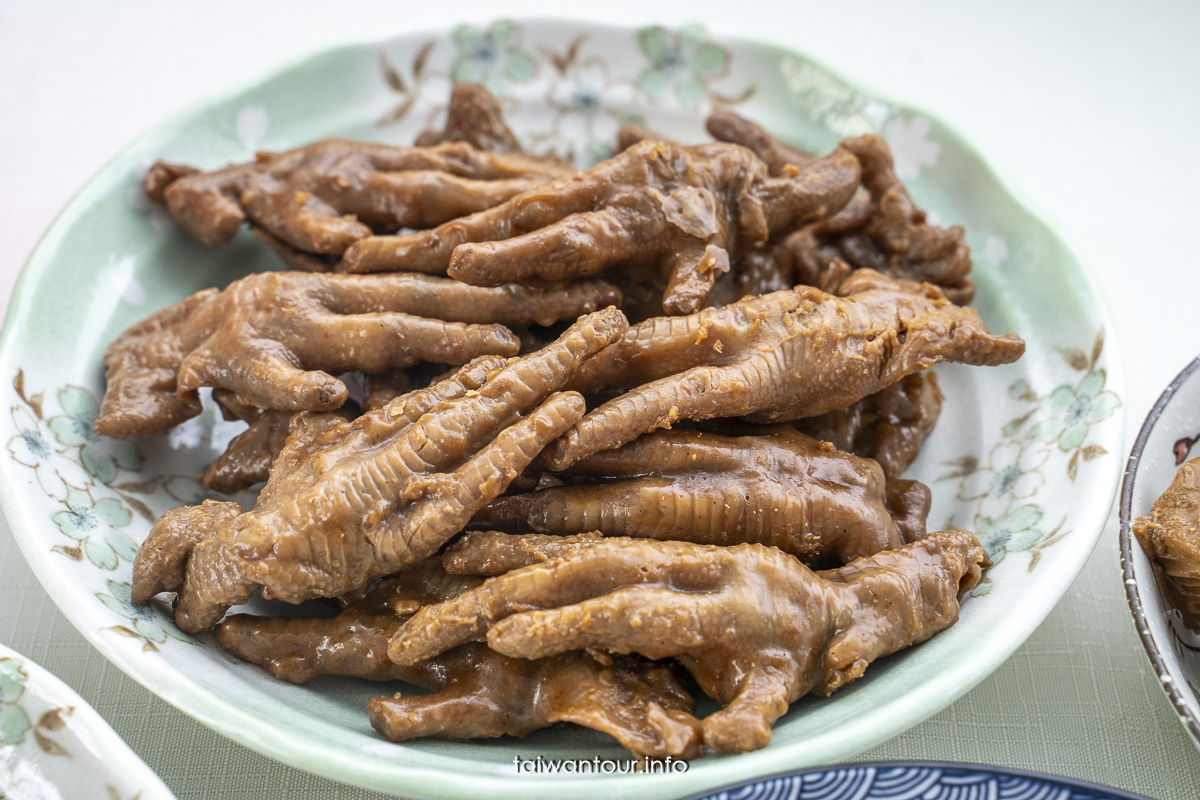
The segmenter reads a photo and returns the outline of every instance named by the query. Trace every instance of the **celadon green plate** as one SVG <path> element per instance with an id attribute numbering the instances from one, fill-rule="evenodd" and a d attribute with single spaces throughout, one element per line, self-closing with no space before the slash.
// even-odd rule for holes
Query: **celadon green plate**
<path id="1" fill-rule="evenodd" d="M 1091 276 L 1045 221 L 1022 204 L 969 145 L 932 116 L 858 90 L 802 55 L 758 43 L 712 37 L 700 26 L 635 30 L 564 21 L 499 22 L 396 37 L 324 52 L 182 115 L 149 133 L 113 160 L 68 206 L 29 259 L 7 315 L 0 354 L 3 394 L 0 498 L 22 552 L 64 613 L 105 656 L 162 698 L 219 731 L 267 755 L 338 780 L 420 797 L 671 797 L 783 770 L 838 761 L 889 738 L 945 707 L 988 675 L 1030 634 L 1068 587 L 1094 545 L 1114 493 L 1122 435 L 1121 380 L 1104 303 Z M 607 156 L 621 121 L 636 121 L 684 141 L 703 141 L 703 119 L 714 107 L 731 107 L 806 150 L 826 151 L 845 136 L 874 130 L 892 144 L 898 171 L 937 223 L 965 225 L 975 260 L 979 310 L 992 330 L 1018 332 L 1029 344 L 1023 360 L 1000 369 L 938 368 L 947 401 L 939 425 L 911 473 L 934 490 L 930 527 L 966 527 L 976 532 L 996 563 L 964 603 L 958 625 L 909 651 L 873 664 L 863 679 L 827 698 L 802 698 L 776 726 L 773 743 L 757 753 L 697 758 L 686 772 L 630 775 L 518 774 L 513 759 L 624 759 L 628 755 L 610 739 L 583 729 L 546 729 L 521 740 L 386 742 L 371 729 L 364 706 L 369 697 L 397 690 L 357 680 L 324 678 L 303 687 L 290 686 L 221 653 L 210 636 L 187 637 L 173 627 L 166 605 L 130 605 L 131 560 L 156 515 L 204 496 L 193 477 L 239 429 L 209 410 L 166 436 L 135 440 L 100 440 L 91 430 L 104 384 L 101 356 L 107 344 L 129 324 L 203 287 L 220 286 L 253 270 L 278 268 L 275 258 L 246 233 L 221 250 L 199 246 L 141 197 L 138 178 L 156 158 L 209 168 L 332 135 L 405 143 L 440 115 L 454 79 L 481 81 L 504 100 L 514 126 L 534 150 L 554 149 L 584 163 Z"/>

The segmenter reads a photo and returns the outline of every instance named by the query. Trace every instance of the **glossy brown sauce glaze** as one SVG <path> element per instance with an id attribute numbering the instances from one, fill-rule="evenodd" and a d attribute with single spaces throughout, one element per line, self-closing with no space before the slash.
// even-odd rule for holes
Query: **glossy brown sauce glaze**
<path id="1" fill-rule="evenodd" d="M 744 752 L 765 746 L 771 739 L 771 725 L 798 698 L 810 692 L 828 694 L 860 676 L 872 660 L 927 639 L 957 621 L 960 596 L 976 585 L 988 557 L 971 533 L 943 530 L 914 543 L 823 573 L 815 573 L 776 548 L 754 545 L 715 547 L 672 541 L 600 539 L 559 557 L 487 579 L 480 587 L 417 612 L 390 642 L 389 655 L 400 664 L 419 662 L 468 641 L 484 638 L 492 649 L 515 658 L 540 658 L 577 649 L 639 654 L 652 659 L 676 658 L 723 708 L 703 720 L 704 746 L 722 752 Z"/>
<path id="2" fill-rule="evenodd" d="M 901 537 L 885 503 L 885 481 L 877 463 L 842 452 L 786 426 L 759 427 L 754 435 L 728 436 L 689 430 L 656 431 L 616 449 L 599 452 L 577 463 L 563 474 L 569 485 L 496 499 L 472 519 L 471 527 L 519 533 L 573 534 L 595 531 L 611 536 L 680 540 L 713 545 L 755 543 L 775 546 L 813 566 L 837 565 L 901 545 Z"/>
<path id="3" fill-rule="evenodd" d="M 670 669 L 634 656 L 598 659 L 579 651 L 533 660 L 503 656 L 481 643 L 468 643 L 415 665 L 398 665 L 386 655 L 389 640 L 419 604 L 450 598 L 483 582 L 480 578 L 445 575 L 437 558 L 413 570 L 381 581 L 333 618 L 231 616 L 215 629 L 219 646 L 238 657 L 261 666 L 282 680 L 300 684 L 325 675 L 349 676 L 381 681 L 403 681 L 431 691 L 428 695 L 403 693 L 375 698 L 368 705 L 372 725 L 392 742 L 424 737 L 463 739 L 521 736 L 559 722 L 572 722 L 612 735 L 637 757 L 691 757 L 699 753 L 700 733 L 692 699 Z"/>
<path id="4" fill-rule="evenodd" d="M 454 378 L 402 397 L 349 423 L 331 413 L 294 415 L 289 438 L 253 511 L 204 520 L 204 532 L 192 532 L 185 523 L 198 512 L 188 507 L 167 512 L 152 529 L 135 562 L 134 599 L 140 603 L 161 591 L 177 591 L 176 623 L 191 633 L 215 626 L 229 606 L 245 602 L 255 591 L 293 603 L 316 597 L 333 597 L 428 557 L 465 526 L 475 512 L 505 489 L 545 446 L 583 415 L 583 398 L 560 389 L 580 363 L 619 336 L 627 325 L 619 311 L 610 309 L 580 318 L 557 342 L 538 352 L 510 362 L 486 357 L 466 366 Z M 186 539 L 191 545 L 186 558 L 162 562 L 157 554 L 175 550 L 176 539 Z"/>

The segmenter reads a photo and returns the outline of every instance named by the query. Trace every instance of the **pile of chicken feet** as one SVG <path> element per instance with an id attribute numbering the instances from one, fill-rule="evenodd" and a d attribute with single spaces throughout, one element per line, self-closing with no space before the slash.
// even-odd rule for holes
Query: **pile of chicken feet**
<path id="1" fill-rule="evenodd" d="M 715 142 L 684 147 L 640 129 L 622 129 L 619 154 L 585 171 L 523 150 L 496 103 L 480 86 L 455 86 L 444 131 L 425 131 L 412 148 L 329 140 L 210 172 L 159 162 L 148 173 L 144 190 L 200 242 L 221 246 L 246 222 L 289 266 L 194 295 L 129 328 L 106 351 L 107 390 L 95 431 L 112 437 L 161 434 L 201 411 L 200 388 L 247 428 L 201 476 L 208 488 L 227 494 L 266 481 L 252 509 L 221 499 L 169 511 L 155 523 L 134 564 L 133 601 L 175 592 L 175 620 L 187 633 L 213 630 L 221 647 L 296 684 L 329 674 L 418 684 L 431 694 L 381 696 L 368 705 L 372 724 L 389 740 L 516 736 L 569 721 L 610 734 L 639 758 L 742 752 L 768 745 L 773 722 L 806 693 L 827 694 L 859 677 L 873 660 L 926 639 L 951 625 L 989 558 L 969 531 L 925 532 L 930 490 L 901 477 L 934 427 L 944 398 L 929 368 L 942 361 L 987 366 L 1013 362 L 1024 352 L 1018 336 L 991 334 L 971 307 L 970 255 L 961 229 L 931 227 L 895 176 L 886 144 L 872 135 L 849 139 L 823 157 L 797 151 L 728 111 L 708 119 Z M 342 610 L 328 618 L 271 618 L 225 613 L 255 595 L 293 603 L 331 597 Z M 696 687 L 722 707 L 701 720 L 694 717 Z M 363 402 L 350 401 L 346 373 L 366 375 Z"/>

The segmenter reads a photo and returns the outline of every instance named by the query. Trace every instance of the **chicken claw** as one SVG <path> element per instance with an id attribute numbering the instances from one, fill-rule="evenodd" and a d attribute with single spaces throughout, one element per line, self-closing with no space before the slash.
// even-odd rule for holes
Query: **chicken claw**
<path id="1" fill-rule="evenodd" d="M 932 431 L 939 416 L 944 398 L 933 372 L 917 372 L 845 408 L 797 421 L 795 427 L 815 438 L 830 442 L 837 448 L 878 462 L 889 482 L 899 477 L 917 458 L 922 444 Z"/>
<path id="2" fill-rule="evenodd" d="M 398 147 L 330 138 L 283 154 L 260 153 L 255 161 L 208 172 L 161 162 L 155 164 L 145 177 L 144 188 L 150 199 L 165 204 L 178 222 L 194 237 L 210 247 L 227 243 L 246 219 L 280 242 L 308 253 L 340 254 L 353 242 L 373 234 L 372 226 L 395 230 L 402 227 L 428 227 L 494 206 L 541 183 L 570 174 L 574 170 L 551 160 L 515 153 L 504 154 L 486 153 L 464 143 L 445 143 L 430 147 Z"/>
<path id="3" fill-rule="evenodd" d="M 841 287 L 845 297 L 835 297 L 808 286 L 745 299 L 721 308 L 711 308 L 683 318 L 654 318 L 631 328 L 621 341 L 588 363 L 574 378 L 569 387 L 585 394 L 607 388 L 630 389 L 625 394 L 596 408 L 547 452 L 544 461 L 551 469 L 560 470 L 600 450 L 613 448 L 679 420 L 742 416 L 753 422 L 778 422 L 818 415 L 847 406 L 909 375 L 944 360 L 977 365 L 993 365 L 1014 362 L 1024 351 L 1024 342 L 1015 335 L 996 336 L 988 332 L 975 310 L 954 305 L 935 287 L 891 279 L 869 270 L 860 270 Z"/>
<path id="4" fill-rule="evenodd" d="M 854 270 L 869 268 L 897 278 L 928 282 L 938 286 L 954 303 L 967 303 L 974 297 L 975 285 L 969 275 L 972 265 L 969 246 L 965 242 L 963 229 L 959 226 L 944 228 L 928 224 L 925 212 L 917 208 L 894 171 L 892 155 L 885 142 L 872 134 L 843 141 L 843 146 L 855 154 L 862 166 L 862 182 L 868 194 L 860 195 L 832 217 L 807 225 L 789 236 L 780 246 L 779 257 L 792 261 L 795 282 L 818 286 L 832 292 L 843 278 Z"/>
<path id="5" fill-rule="evenodd" d="M 97 433 L 116 436 L 160 434 L 201 411 L 197 389 L 207 385 L 230 390 L 246 405 L 285 410 L 332 410 L 346 402 L 347 387 L 332 375 L 357 368 L 372 373 L 425 361 L 460 364 L 482 354 L 516 355 L 521 341 L 504 325 L 551 324 L 619 301 L 619 292 L 609 284 L 593 280 L 557 289 L 534 289 L 513 285 L 487 289 L 424 275 L 399 274 L 367 276 L 275 272 L 250 275 L 220 292 L 210 288 L 162 310 L 123 333 L 105 352 L 108 386 L 95 427 Z"/>
<path id="6" fill-rule="evenodd" d="M 572 722 L 613 735 L 636 756 L 689 757 L 698 753 L 700 736 L 692 700 L 669 669 L 651 664 L 635 656 L 621 657 L 606 666 L 583 652 L 570 652 L 536 660 L 506 657 L 479 643 L 467 643 L 431 659 L 412 665 L 398 665 L 387 657 L 388 642 L 407 618 L 390 610 L 405 593 L 407 574 L 399 575 L 332 619 L 268 618 L 240 614 L 229 617 L 215 629 L 219 646 L 240 658 L 262 666 L 280 679 L 299 684 L 324 675 L 351 676 L 376 680 L 402 680 L 434 691 L 432 695 L 381 696 L 368 703 L 372 724 L 390 741 L 401 742 L 420 737 L 463 739 L 520 736 L 558 722 Z M 461 577 L 457 593 L 480 583 L 482 579 Z"/>
<path id="7" fill-rule="evenodd" d="M 816 156 L 788 145 L 768 133 L 759 125 L 728 110 L 720 110 L 712 113 L 706 120 L 706 129 L 717 140 L 741 145 L 753 151 L 767 164 L 770 176 L 786 175 L 815 160 Z"/>
<path id="8" fill-rule="evenodd" d="M 724 752 L 744 752 L 764 747 L 771 739 L 770 725 L 797 699 L 810 692 L 828 694 L 859 677 L 871 661 L 931 637 L 957 621 L 960 596 L 976 585 L 987 556 L 973 535 L 963 530 L 933 533 L 920 541 L 823 573 L 814 573 L 787 554 L 762 544 L 715 547 L 679 542 L 607 539 L 550 562 L 529 566 L 491 579 L 452 600 L 420 609 L 392 639 L 388 653 L 399 664 L 412 664 L 484 635 L 491 648 L 511 657 L 541 658 L 568 651 L 593 649 L 640 654 L 652 659 L 677 657 L 706 693 L 725 706 L 702 721 L 705 747 Z"/>
<path id="9" fill-rule="evenodd" d="M 568 485 L 497 498 L 474 517 L 471 527 L 517 533 L 570 534 L 598 531 L 607 536 L 679 540 L 716 545 L 755 543 L 775 546 L 812 566 L 833 566 L 900 546 L 902 539 L 885 504 L 885 478 L 876 462 L 833 449 L 787 426 L 762 428 L 743 425 L 745 435 L 720 435 L 691 430 L 657 431 L 616 449 L 598 453 L 572 466 Z"/>
<path id="10" fill-rule="evenodd" d="M 1156 579 L 1171 607 L 1179 611 L 1186 627 L 1200 633 L 1200 561 L 1200 459 L 1191 459 L 1179 467 L 1170 485 L 1153 503 L 1149 513 L 1133 520 L 1132 531 L 1153 567 Z"/>
<path id="11" fill-rule="evenodd" d="M 495 497 L 555 438 L 583 415 L 583 399 L 576 394 L 558 392 L 579 364 L 622 334 L 627 325 L 620 311 L 608 309 L 583 317 L 552 345 L 502 366 L 502 359 L 480 359 L 440 384 L 405 395 L 348 423 L 332 413 L 304 413 L 293 416 L 289 437 L 253 511 L 211 522 L 199 535 L 177 521 L 197 513 L 193 507 L 168 512 L 154 525 L 135 562 L 134 600 L 141 603 L 163 590 L 177 590 L 176 621 L 187 632 L 203 631 L 218 622 L 229 606 L 245 602 L 260 588 L 265 597 L 297 603 L 307 599 L 340 595 L 428 557 L 464 526 L 478 509 Z M 195 542 L 186 558 L 175 558 L 163 568 L 155 568 L 154 558 L 177 537 Z"/>
<path id="12" fill-rule="evenodd" d="M 423 131 L 414 142 L 417 146 L 428 147 L 447 142 L 460 142 L 468 144 L 483 152 L 498 154 L 524 153 L 523 148 L 507 123 L 501 105 L 486 88 L 478 84 L 460 82 L 453 85 L 447 109 L 446 124 L 441 131 L 431 129 Z M 537 156 L 555 164 L 565 172 L 571 169 L 566 163 L 552 156 Z"/>
<path id="13" fill-rule="evenodd" d="M 404 270 L 447 274 L 474 285 L 492 286 L 511 281 L 564 281 L 590 275 L 613 264 L 632 263 L 660 266 L 669 277 L 663 300 L 663 310 L 677 315 L 701 308 L 719 273 L 728 271 L 731 257 L 755 242 L 765 241 L 771 233 L 832 215 L 850 199 L 861 176 L 856 158 L 841 147 L 789 177 L 769 178 L 764 165 L 750 150 L 722 143 L 686 147 L 660 142 L 643 142 L 584 172 L 535 188 L 491 209 L 418 233 L 364 239 L 347 250 L 341 268 L 354 272 Z"/>

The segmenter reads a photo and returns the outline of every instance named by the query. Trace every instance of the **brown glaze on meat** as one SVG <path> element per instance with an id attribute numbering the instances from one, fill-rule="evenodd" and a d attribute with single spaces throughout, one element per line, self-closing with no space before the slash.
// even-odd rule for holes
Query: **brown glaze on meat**
<path id="1" fill-rule="evenodd" d="M 820 575 L 777 549 L 758 545 L 714 547 L 678 542 L 607 539 L 545 564 L 536 564 L 487 580 L 482 586 L 443 603 L 422 608 L 391 641 L 388 654 L 399 663 L 414 663 L 485 635 L 490 648 L 514 657 L 539 658 L 570 651 L 594 649 L 640 654 L 653 659 L 677 657 L 705 691 L 725 707 L 703 720 L 704 746 L 722 752 L 743 752 L 764 747 L 771 739 L 770 725 L 798 698 L 810 692 L 827 694 L 859 677 L 871 661 L 927 639 L 957 621 L 960 595 L 976 585 L 987 556 L 971 533 L 947 531 Z"/>
<path id="2" fill-rule="evenodd" d="M 605 665 L 583 652 L 570 652 L 533 660 L 502 655 L 479 643 L 468 643 L 423 663 L 425 675 L 411 681 L 435 690 L 434 695 L 377 697 L 368 704 L 372 725 L 387 739 L 398 742 L 428 736 L 443 738 L 484 738 L 505 735 L 522 736 L 558 722 L 570 722 L 611 735 L 636 757 L 690 758 L 699 754 L 701 743 L 700 724 L 692 714 L 695 704 L 669 669 L 638 659 L 618 657 Z M 381 638 L 377 645 L 386 654 L 387 639 Z"/>
<path id="3" fill-rule="evenodd" d="M 519 535 L 492 531 L 474 531 L 468 530 L 446 547 L 442 557 L 443 566 L 448 573 L 466 576 L 489 576 L 501 574 L 533 564 L 547 562 L 589 547 L 603 539 L 602 533 L 594 532 L 570 535 L 526 534 Z"/>
<path id="4" fill-rule="evenodd" d="M 813 223 L 792 234 L 781 246 L 779 257 L 792 262 L 796 282 L 827 287 L 854 269 L 870 268 L 893 277 L 928 282 L 939 286 L 952 301 L 962 304 L 973 299 L 975 287 L 969 276 L 971 265 L 970 251 L 961 226 L 943 228 L 927 224 L 925 212 L 916 207 L 894 171 L 891 153 L 886 144 L 876 136 L 867 135 L 842 142 L 844 146 L 856 155 L 862 164 L 862 182 L 869 197 L 860 197 L 829 219 Z"/>
<path id="5" fill-rule="evenodd" d="M 997 336 L 988 332 L 975 310 L 954 305 L 935 287 L 891 279 L 863 269 L 842 285 L 847 297 L 834 297 L 807 286 L 748 299 L 717 309 L 707 309 L 686 317 L 652 319 L 631 328 L 620 341 L 589 362 L 573 379 L 570 387 L 585 394 L 612 387 L 629 391 L 591 411 L 570 433 L 552 446 L 544 460 L 551 469 L 560 470 L 593 453 L 621 445 L 641 435 L 685 419 L 745 416 L 749 421 L 771 423 L 818 415 L 845 407 L 907 376 L 944 360 L 977 365 L 997 365 L 1014 361 L 1024 352 L 1024 341 L 1012 334 Z"/>
<path id="6" fill-rule="evenodd" d="M 182 586 L 189 558 L 195 546 L 213 536 L 245 512 L 236 502 L 205 499 L 200 505 L 180 508 L 166 513 L 157 520 L 150 533 L 139 549 L 132 570 L 133 602 L 145 602 L 160 591 L 178 591 Z"/>
<path id="7" fill-rule="evenodd" d="M 278 272 L 257 274 L 235 282 L 222 292 L 207 289 L 159 312 L 121 334 L 105 354 L 108 385 L 94 429 L 104 435 L 125 436 L 159 434 L 200 412 L 199 387 L 211 386 L 229 390 L 249 405 L 286 410 L 332 410 L 346 402 L 347 388 L 333 374 L 356 369 L 371 373 L 424 361 L 457 364 L 483 354 L 516 355 L 521 342 L 505 325 L 547 324 L 576 317 L 619 300 L 619 292 L 612 285 L 594 280 L 556 289 L 533 289 L 512 284 L 493 288 L 471 287 L 449 279 L 409 274 L 362 276 Z"/>
<path id="8" fill-rule="evenodd" d="M 815 160 L 816 156 L 785 144 L 769 134 L 759 125 L 728 110 L 721 110 L 711 114 L 706 121 L 706 129 L 716 140 L 740 145 L 753 151 L 767 166 L 771 176 L 783 176 L 794 173 L 801 167 Z"/>
<path id="9" fill-rule="evenodd" d="M 247 429 L 232 440 L 224 452 L 207 467 L 199 476 L 202 485 L 207 489 L 229 494 L 243 490 L 256 483 L 266 481 L 272 466 L 285 445 L 293 412 L 268 409 L 251 421 Z"/>
<path id="10" fill-rule="evenodd" d="M 1153 566 L 1160 585 L 1171 606 L 1179 611 L 1186 626 L 1200 633 L 1200 459 L 1191 459 L 1179 468 L 1171 484 L 1153 504 L 1149 514 L 1135 519 L 1131 529 Z"/>
<path id="11" fill-rule="evenodd" d="M 606 666 L 583 652 L 572 652 L 535 660 L 503 656 L 481 643 L 467 643 L 426 661 L 410 666 L 395 665 L 387 656 L 387 644 L 406 618 L 366 613 L 351 608 L 333 619 L 230 617 L 216 629 L 219 645 L 238 657 L 264 667 L 276 677 L 298 684 L 323 675 L 342 675 L 378 680 L 401 680 L 433 691 L 427 695 L 394 695 L 374 698 L 368 705 L 372 725 L 389 741 L 402 742 L 417 738 L 469 739 L 520 736 L 559 722 L 571 722 L 612 735 L 637 757 L 691 757 L 698 753 L 700 742 L 699 724 L 692 715 L 693 701 L 669 670 L 631 657 Z"/>
<path id="12" fill-rule="evenodd" d="M 210 247 L 227 243 L 246 219 L 288 245 L 308 253 L 341 254 L 352 242 L 373 234 L 373 228 L 430 227 L 462 215 L 489 208 L 540 183 L 569 174 L 573 170 L 552 161 L 516 153 L 502 154 L 486 153 L 464 143 L 445 143 L 430 147 L 400 147 L 331 139 L 280 154 L 261 153 L 255 161 L 208 172 L 160 162 L 151 168 L 143 184 L 149 198 L 164 202 L 177 221 L 193 236 Z"/>
<path id="13" fill-rule="evenodd" d="M 353 273 L 400 269 L 449 275 L 472 284 L 490 286 L 512 281 L 566 281 L 593 274 L 613 264 L 634 263 L 657 268 L 668 277 L 662 306 L 667 313 L 691 313 L 702 306 L 718 274 L 728 271 L 731 256 L 777 231 L 832 215 L 852 197 L 860 175 L 857 159 L 843 148 L 812 163 L 792 177 L 768 178 L 764 164 L 747 149 L 723 143 L 686 147 L 645 141 L 590 169 L 521 194 L 501 205 L 428 231 L 362 240 L 347 251 L 341 267 Z"/>
<path id="14" fill-rule="evenodd" d="M 615 663 L 602 664 L 586 653 L 572 652 L 536 660 L 506 657 L 479 643 L 469 643 L 416 665 L 400 665 L 388 659 L 387 644 L 412 611 L 396 613 L 407 597 L 426 602 L 449 599 L 481 583 L 481 578 L 446 576 L 435 559 L 416 570 L 387 579 L 334 618 L 270 618 L 239 614 L 226 619 L 215 631 L 219 646 L 240 658 L 262 666 L 277 678 L 299 684 L 326 675 L 350 676 L 378 680 L 401 680 L 432 690 L 434 694 L 375 698 L 369 705 L 372 723 L 388 740 L 399 742 L 421 737 L 467 739 L 526 734 L 558 722 L 573 722 L 613 735 L 636 756 L 689 757 L 699 753 L 700 734 L 692 699 L 669 670 L 635 657 L 622 657 Z"/>
<path id="15" fill-rule="evenodd" d="M 932 431 L 939 417 L 944 397 L 932 372 L 919 372 L 911 375 L 845 408 L 797 421 L 795 427 L 815 438 L 830 442 L 839 449 L 876 460 L 889 480 L 897 479 L 916 460 L 922 444 Z"/>
<path id="16" fill-rule="evenodd" d="M 378 409 L 414 388 L 406 369 L 392 369 L 376 375 L 367 376 L 365 407 L 368 411 Z"/>
<path id="17" fill-rule="evenodd" d="M 888 479 L 885 496 L 887 509 L 896 524 L 904 543 L 911 543 L 927 536 L 927 518 L 931 506 L 932 496 L 929 488 L 919 481 L 900 479 Z"/>
<path id="18" fill-rule="evenodd" d="M 731 283 L 732 296 L 728 302 L 752 295 L 761 295 L 792 288 L 799 283 L 816 287 L 828 293 L 835 293 L 845 275 L 840 275 L 835 282 L 797 281 L 793 264 L 786 250 L 773 243 L 762 243 L 746 250 L 735 265 L 732 277 L 724 278 L 714 292 Z"/>
<path id="19" fill-rule="evenodd" d="M 643 126 L 634 124 L 624 124 L 618 130 L 615 152 L 619 153 L 643 141 L 650 141 L 676 143 L 671 139 Z"/>
<path id="20" fill-rule="evenodd" d="M 168 512 L 154 525 L 135 562 L 134 600 L 141 603 L 161 591 L 177 591 L 176 623 L 188 633 L 211 628 L 231 605 L 245 602 L 260 588 L 265 597 L 296 603 L 316 597 L 335 597 L 428 557 L 465 526 L 474 513 L 506 488 L 545 446 L 584 414 L 582 397 L 558 391 L 582 362 L 622 334 L 627 324 L 618 310 L 609 309 L 583 317 L 549 348 L 503 365 L 502 359 L 486 358 L 473 362 L 448 381 L 397 399 L 383 408 L 347 422 L 332 414 L 301 413 L 293 417 L 289 438 L 253 511 L 209 524 L 202 535 L 192 533 L 179 523 L 196 513 L 191 507 Z M 147 561 L 178 537 L 193 543 L 185 565 L 176 559 L 161 569 Z"/>
<path id="21" fill-rule="evenodd" d="M 293 246 L 273 235 L 263 228 L 252 223 L 248 227 L 250 233 L 264 243 L 280 257 L 287 269 L 296 271 L 324 273 L 333 271 L 338 261 L 338 257 L 307 252 Z"/>
<path id="22" fill-rule="evenodd" d="M 468 83 L 454 83 L 447 108 L 446 124 L 442 130 L 425 130 L 416 138 L 415 145 L 421 147 L 429 147 L 446 142 L 459 142 L 468 144 L 482 152 L 498 154 L 511 154 L 524 153 L 522 146 L 505 119 L 501 105 L 483 85 Z M 556 162 L 563 171 L 569 171 L 570 167 L 560 160 Z"/>
<path id="23" fill-rule="evenodd" d="M 754 435 L 726 436 L 690 430 L 658 431 L 616 449 L 600 452 L 575 464 L 568 473 L 570 485 L 496 499 L 472 519 L 471 527 L 519 533 L 570 534 L 598 531 L 605 535 L 685 541 L 714 545 L 755 543 L 775 546 L 812 566 L 838 565 L 901 545 L 901 537 L 886 507 L 884 476 L 875 462 L 835 450 L 785 425 L 757 430 Z"/>
<path id="24" fill-rule="evenodd" d="M 441 557 L 434 556 L 389 576 L 370 582 L 337 597 L 337 602 L 343 610 L 353 608 L 364 613 L 409 616 L 424 606 L 455 597 L 478 586 L 481 582 L 477 576 L 448 573 L 443 566 Z"/>

